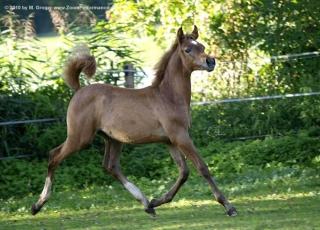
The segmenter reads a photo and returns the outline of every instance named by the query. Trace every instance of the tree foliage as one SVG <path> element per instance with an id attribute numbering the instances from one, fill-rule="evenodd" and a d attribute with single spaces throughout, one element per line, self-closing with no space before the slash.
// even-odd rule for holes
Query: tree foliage
<path id="1" fill-rule="evenodd" d="M 178 27 L 183 26 L 186 30 L 191 29 L 192 24 L 199 25 L 201 38 L 212 52 L 217 56 L 220 65 L 206 86 L 214 85 L 214 92 L 220 91 L 222 96 L 237 96 L 251 94 L 280 93 L 319 90 L 319 68 L 320 58 L 306 59 L 272 63 L 266 62 L 266 58 L 271 56 L 316 51 L 320 50 L 320 42 L 319 38 L 320 32 L 320 5 L 317 0 L 295 1 L 285 1 L 251 0 L 247 1 L 235 0 L 224 0 L 214 1 L 196 0 L 182 1 L 178 0 L 172 1 L 147 0 L 143 1 L 129 1 L 117 0 L 109 12 L 109 18 L 112 23 L 130 24 L 129 36 L 136 36 L 136 34 L 152 36 L 163 46 L 168 46 L 168 42 L 173 40 Z M 218 93 L 205 96 L 210 98 Z M 228 72 L 227 77 L 221 77 Z"/>
<path id="2" fill-rule="evenodd" d="M 61 84 L 64 64 L 73 47 L 83 43 L 88 45 L 97 60 L 98 68 L 97 75 L 97 79 L 106 81 L 110 83 L 116 83 L 111 75 L 105 71 L 112 68 L 122 68 L 123 64 L 129 61 L 136 64 L 139 63 L 137 59 L 132 57 L 132 52 L 133 48 L 128 41 L 121 37 L 121 33 L 127 28 L 123 26 L 110 25 L 104 21 L 95 22 L 95 25 L 89 27 L 89 35 L 79 35 L 79 28 L 72 21 L 73 26 L 70 26 L 68 21 L 65 21 L 67 30 L 62 27 L 57 27 L 59 32 L 59 36 L 56 41 L 59 45 L 54 51 L 54 55 L 48 51 L 48 47 L 44 44 L 35 36 L 28 36 L 31 29 L 32 31 L 32 24 L 29 29 L 22 30 L 28 22 L 28 20 L 20 19 L 18 15 L 10 10 L 8 14 L 2 17 L 2 26 L 0 44 L 1 51 L 0 56 L 0 92 L 5 90 L 6 94 L 15 93 L 20 94 L 29 91 L 33 91 L 41 86 L 46 86 L 50 84 L 57 87 Z"/>

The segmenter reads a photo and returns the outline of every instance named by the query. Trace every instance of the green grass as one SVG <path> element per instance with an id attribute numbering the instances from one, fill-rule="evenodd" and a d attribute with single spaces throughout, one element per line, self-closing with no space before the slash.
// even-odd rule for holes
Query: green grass
<path id="1" fill-rule="evenodd" d="M 250 199 L 235 200 L 239 213 L 239 217 L 231 218 L 224 215 L 222 209 L 210 200 L 194 200 L 190 199 L 180 202 L 176 202 L 158 209 L 158 217 L 153 219 L 143 212 L 140 207 L 132 206 L 130 201 L 119 203 L 119 207 L 110 205 L 89 208 L 85 210 L 72 210 L 50 211 L 46 210 L 37 216 L 33 217 L 29 215 L 16 215 L 9 217 L 1 221 L 1 229 L 105 229 L 206 229 L 307 229 L 315 229 L 320 226 L 318 206 L 320 199 L 314 196 L 295 196 L 291 197 L 281 196 L 274 196 L 272 200 Z"/>
<path id="2" fill-rule="evenodd" d="M 173 202 L 157 208 L 157 218 L 152 218 L 144 212 L 142 206 L 138 203 L 124 190 L 120 184 L 115 183 L 111 186 L 99 187 L 91 187 L 78 191 L 71 190 L 53 193 L 51 199 L 37 216 L 31 216 L 29 209 L 32 203 L 37 199 L 37 195 L 29 195 L 23 198 L 13 198 L 1 201 L 2 205 L 0 209 L 0 229 L 293 229 L 319 229 L 320 224 L 319 211 L 320 198 L 319 181 L 319 175 L 305 179 L 281 177 L 272 182 L 271 180 L 263 180 L 253 183 L 246 183 L 242 180 L 221 186 L 227 195 L 237 208 L 240 214 L 236 217 L 231 218 L 225 215 L 223 208 L 212 199 L 209 189 L 203 181 L 197 177 L 192 177 L 178 194 Z M 163 193 L 168 185 L 165 181 L 150 181 L 142 178 L 137 183 L 148 197 L 157 196 Z"/>

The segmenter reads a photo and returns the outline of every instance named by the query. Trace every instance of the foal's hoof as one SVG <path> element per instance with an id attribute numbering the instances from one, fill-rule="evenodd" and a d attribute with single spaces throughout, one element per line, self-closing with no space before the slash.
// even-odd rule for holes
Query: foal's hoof
<path id="1" fill-rule="evenodd" d="M 146 210 L 145 208 L 145 212 L 149 214 L 153 217 L 156 217 L 156 213 L 154 208 L 150 207 L 149 206 Z"/>
<path id="2" fill-rule="evenodd" d="M 156 206 L 157 200 L 156 199 L 152 199 L 149 204 L 148 208 L 153 208 L 157 206 L 157 204 Z"/>
<path id="3" fill-rule="evenodd" d="M 231 217 L 237 216 L 237 214 L 238 214 L 236 209 L 233 207 L 232 207 L 227 211 L 227 215 Z"/>
<path id="4" fill-rule="evenodd" d="M 31 211 L 32 215 L 36 215 L 41 209 L 41 207 L 37 207 L 36 203 L 35 205 L 34 203 L 31 208 Z"/>

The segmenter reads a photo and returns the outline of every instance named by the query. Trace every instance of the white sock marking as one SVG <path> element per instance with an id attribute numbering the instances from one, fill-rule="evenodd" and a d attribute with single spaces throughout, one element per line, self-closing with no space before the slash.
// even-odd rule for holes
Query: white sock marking
<path id="1" fill-rule="evenodd" d="M 148 202 L 144 195 L 142 193 L 139 189 L 139 188 L 135 186 L 135 185 L 130 182 L 125 182 L 124 185 L 125 188 L 138 200 L 142 202 L 146 209 L 148 205 Z"/>
<path id="2" fill-rule="evenodd" d="M 42 193 L 41 192 L 40 198 L 42 201 L 46 201 L 49 197 L 51 193 L 51 189 L 52 183 L 50 178 L 48 177 L 46 177 L 45 183 Z"/>

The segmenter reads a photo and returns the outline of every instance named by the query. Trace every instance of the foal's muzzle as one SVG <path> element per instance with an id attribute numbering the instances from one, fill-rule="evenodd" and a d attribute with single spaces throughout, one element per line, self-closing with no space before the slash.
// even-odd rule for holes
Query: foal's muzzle
<path id="1" fill-rule="evenodd" d="M 206 59 L 206 63 L 208 68 L 207 70 L 210 72 L 214 70 L 216 64 L 215 59 L 211 57 L 207 57 Z"/>

